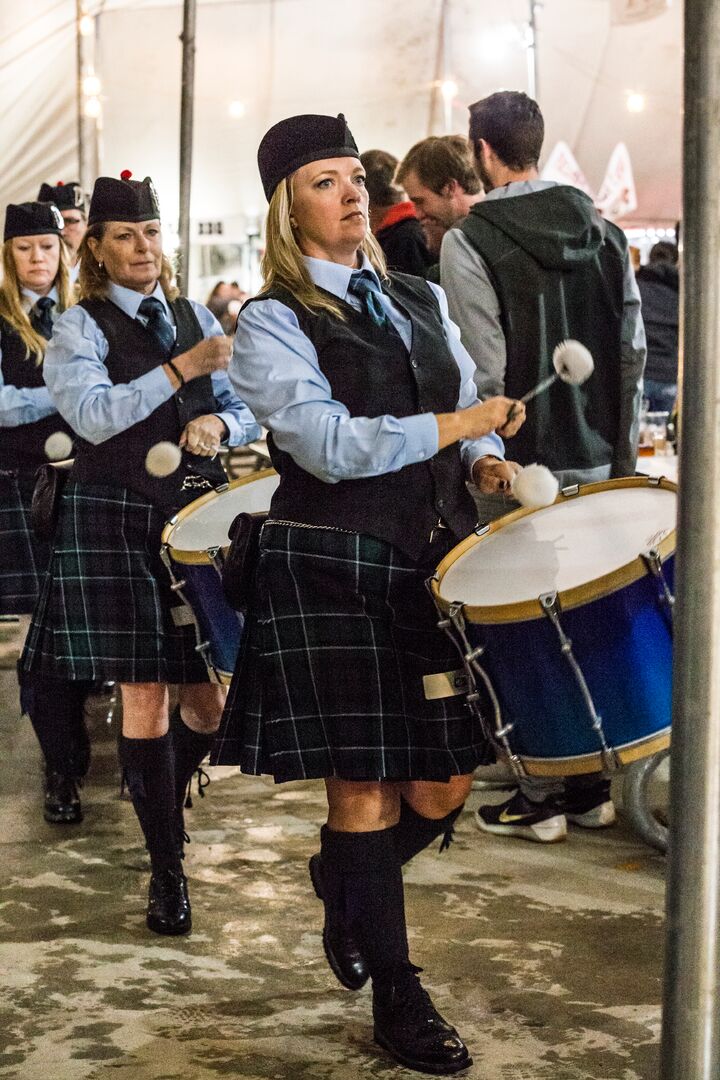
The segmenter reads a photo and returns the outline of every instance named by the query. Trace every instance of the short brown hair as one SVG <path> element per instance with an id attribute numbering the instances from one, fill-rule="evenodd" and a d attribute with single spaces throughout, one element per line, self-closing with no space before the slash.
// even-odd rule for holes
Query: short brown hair
<path id="1" fill-rule="evenodd" d="M 431 136 L 415 144 L 406 155 L 396 171 L 395 178 L 396 183 L 403 184 L 404 180 L 410 172 L 415 172 L 422 184 L 439 195 L 450 180 L 455 180 L 467 194 L 474 195 L 480 192 L 481 184 L 474 166 L 471 147 L 467 139 L 459 134 L 446 136 Z"/>
<path id="2" fill-rule="evenodd" d="M 366 173 L 365 185 L 367 190 L 371 206 L 384 207 L 393 205 L 403 200 L 403 193 L 400 187 L 392 183 L 399 160 L 389 153 L 381 150 L 374 149 L 366 151 L 360 155 L 360 160 Z"/>
<path id="3" fill-rule="evenodd" d="M 518 171 L 537 166 L 544 138 L 544 121 L 538 104 L 523 92 L 511 91 L 500 91 L 470 105 L 470 138 L 475 148 L 481 139 L 485 140 L 505 166 L 514 171 Z"/>

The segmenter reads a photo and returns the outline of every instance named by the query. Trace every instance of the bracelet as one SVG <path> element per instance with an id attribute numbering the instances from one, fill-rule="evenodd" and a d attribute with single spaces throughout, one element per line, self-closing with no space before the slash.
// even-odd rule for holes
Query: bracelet
<path id="1" fill-rule="evenodd" d="M 185 379 L 181 372 L 171 359 L 164 361 L 171 370 L 180 383 L 180 387 L 185 386 Z"/>

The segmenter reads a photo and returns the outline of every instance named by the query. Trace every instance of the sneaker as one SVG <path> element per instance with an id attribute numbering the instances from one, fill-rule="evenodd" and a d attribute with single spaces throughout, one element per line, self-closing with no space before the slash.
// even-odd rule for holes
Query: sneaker
<path id="1" fill-rule="evenodd" d="M 483 831 L 500 835 L 513 836 L 543 843 L 551 843 L 565 840 L 567 833 L 567 822 L 555 798 L 551 796 L 540 802 L 532 802 L 518 789 L 509 800 L 497 805 L 483 805 L 474 813 L 476 824 Z"/>
<path id="2" fill-rule="evenodd" d="M 595 829 L 608 827 L 616 823 L 616 813 L 614 804 L 610 796 L 610 780 L 603 780 L 594 785 L 583 787 L 567 781 L 563 805 L 567 821 L 584 828 Z"/>
<path id="3" fill-rule="evenodd" d="M 438 1075 L 452 1075 L 468 1069 L 473 1063 L 467 1048 L 455 1029 L 439 1014 L 426 990 L 422 986 L 418 977 L 420 969 L 408 963 L 384 983 L 373 981 L 373 1004 L 374 1040 L 399 1063 L 416 1071 Z"/>

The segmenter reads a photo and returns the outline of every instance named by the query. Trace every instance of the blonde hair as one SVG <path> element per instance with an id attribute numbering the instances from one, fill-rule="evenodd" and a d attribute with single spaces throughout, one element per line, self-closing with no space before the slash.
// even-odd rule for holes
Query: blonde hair
<path id="1" fill-rule="evenodd" d="M 266 224 L 266 244 L 261 263 L 263 279 L 260 295 L 278 286 L 290 292 L 297 301 L 313 314 L 325 311 L 344 321 L 347 317 L 344 307 L 336 300 L 321 290 L 314 284 L 306 266 L 302 252 L 296 240 L 290 220 L 292 205 L 292 177 L 282 180 L 271 197 Z M 366 256 L 381 279 L 387 279 L 387 268 L 381 248 L 369 231 L 358 248 Z"/>
<path id="2" fill-rule="evenodd" d="M 78 254 L 80 262 L 79 282 L 80 294 L 82 299 L 102 300 L 107 299 L 110 279 L 104 264 L 100 264 L 93 253 L 88 240 L 95 239 L 101 242 L 105 233 L 106 223 L 102 222 L 90 226 L 82 239 Z M 161 258 L 161 271 L 158 279 L 166 299 L 170 302 L 178 297 L 179 291 L 174 283 L 175 273 L 169 258 L 164 253 Z"/>
<path id="3" fill-rule="evenodd" d="M 32 325 L 29 315 L 23 307 L 22 294 L 22 286 L 18 275 L 13 250 L 13 241 L 12 237 L 4 242 L 2 251 L 3 279 L 0 289 L 0 318 L 18 334 L 26 349 L 26 360 L 32 356 L 37 366 L 42 364 L 47 346 L 47 339 L 37 332 Z M 66 245 L 59 233 L 59 263 L 55 279 L 53 283 L 58 295 L 57 308 L 61 312 L 75 303 L 74 289 L 70 281 L 69 262 Z"/>

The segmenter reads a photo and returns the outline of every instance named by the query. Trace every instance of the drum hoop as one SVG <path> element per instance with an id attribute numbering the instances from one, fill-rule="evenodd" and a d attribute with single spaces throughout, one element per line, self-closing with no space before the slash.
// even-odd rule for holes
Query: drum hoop
<path id="1" fill-rule="evenodd" d="M 520 508 L 491 523 L 482 536 L 471 535 L 451 550 L 438 566 L 430 586 L 438 608 L 447 614 L 453 604 L 462 604 L 463 615 L 468 622 L 474 624 L 493 624 L 521 622 L 544 618 L 545 612 L 537 599 L 519 601 L 500 605 L 480 606 L 464 604 L 460 598 L 446 599 L 440 595 L 440 585 L 446 572 L 466 552 L 509 524 L 545 508 Z M 646 575 L 648 570 L 642 556 L 638 556 L 614 571 L 557 594 L 561 609 L 568 610 L 607 596 L 631 584 Z M 571 495 L 559 494 L 552 505 L 563 504 L 569 500 L 605 491 L 639 487 L 659 488 L 670 491 L 677 491 L 677 484 L 664 478 L 659 479 L 639 476 L 598 482 L 581 486 Z M 656 547 L 662 563 L 674 553 L 676 544 L 676 530 L 672 529 Z"/>
<path id="2" fill-rule="evenodd" d="M 164 547 L 168 548 L 174 561 L 186 565 L 211 565 L 217 548 L 212 548 L 201 550 L 180 550 L 173 547 L 171 539 L 175 527 L 200 507 L 222 496 L 229 490 L 234 490 L 260 480 L 266 479 L 277 474 L 273 468 L 268 468 L 231 481 L 220 490 L 215 489 L 202 495 L 177 512 L 164 526 L 161 536 L 161 542 Z"/>

